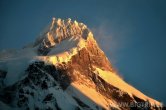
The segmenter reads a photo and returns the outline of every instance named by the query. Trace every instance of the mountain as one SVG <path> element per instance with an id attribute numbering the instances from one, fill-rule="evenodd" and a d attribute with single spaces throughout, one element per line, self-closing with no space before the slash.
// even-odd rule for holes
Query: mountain
<path id="1" fill-rule="evenodd" d="M 34 43 L 27 44 L 23 49 L 17 50 L 5 50 L 0 53 L 0 110 L 70 110 L 128 110 L 132 109 L 145 110 L 158 110 L 162 109 L 162 104 L 159 102 L 145 95 L 135 88 L 128 84 L 118 75 L 108 59 L 103 52 L 99 47 L 93 36 L 93 33 L 88 29 L 86 25 L 70 19 L 65 20 L 53 18 L 52 22 L 50 24 L 39 36 Z"/>

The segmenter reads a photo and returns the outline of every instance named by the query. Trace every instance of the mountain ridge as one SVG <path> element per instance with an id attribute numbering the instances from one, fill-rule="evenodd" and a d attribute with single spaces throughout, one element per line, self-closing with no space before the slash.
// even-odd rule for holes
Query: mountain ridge
<path id="1" fill-rule="evenodd" d="M 53 18 L 53 19 L 49 26 L 46 30 L 35 42 L 32 47 L 28 47 L 23 49 L 16 54 L 12 55 L 18 57 L 18 59 L 14 59 L 12 58 L 4 60 L 1 60 L 0 65 L 0 70 L 4 71 L 0 71 L 1 85 L 0 90 L 2 91 L 0 100 L 2 107 L 12 107 L 16 109 L 34 109 L 43 110 L 47 109 L 64 110 L 98 110 L 105 109 L 109 110 L 116 109 L 120 110 L 137 109 L 162 109 L 162 104 L 154 99 L 150 98 L 122 80 L 116 72 L 112 66 L 110 62 L 98 45 L 93 36 L 92 32 L 83 23 L 79 23 L 76 21 L 71 21 L 71 19 L 64 20 Z M 138 105 L 142 103 L 142 106 Z"/>

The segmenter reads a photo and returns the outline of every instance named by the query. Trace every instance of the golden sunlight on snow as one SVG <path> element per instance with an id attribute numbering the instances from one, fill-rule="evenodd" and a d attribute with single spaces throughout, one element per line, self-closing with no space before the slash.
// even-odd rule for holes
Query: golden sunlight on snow
<path id="1" fill-rule="evenodd" d="M 100 106 L 104 107 L 105 109 L 109 109 L 109 107 L 110 105 L 116 107 L 117 107 L 117 104 L 114 102 L 108 99 L 104 96 L 100 94 L 94 89 L 82 84 L 76 83 L 78 82 L 73 82 L 71 85 L 71 87 L 76 89 L 76 90 L 80 92 L 87 97 L 87 100 L 91 100 L 93 102 L 99 105 Z M 82 99 L 81 96 L 82 95 L 78 93 L 74 93 L 78 95 L 76 96 L 81 98 L 79 99 Z M 87 102 L 89 101 L 85 101 Z"/>
<path id="2" fill-rule="evenodd" d="M 51 46 L 54 46 L 55 44 L 54 39 L 52 35 L 50 35 L 49 31 L 47 34 L 48 39 L 51 44 Z"/>
<path id="3" fill-rule="evenodd" d="M 161 105 L 160 102 L 156 101 L 157 100 L 151 99 L 152 98 L 146 96 L 142 93 L 130 85 L 128 84 L 124 81 L 117 75 L 109 71 L 105 71 L 95 67 L 97 69 L 93 72 L 99 75 L 101 77 L 107 82 L 123 91 L 126 92 L 131 96 L 135 95 L 136 96 L 146 101 L 147 100 L 153 105 L 159 105 L 159 106 Z"/>
<path id="4" fill-rule="evenodd" d="M 66 42 L 72 42 L 68 45 L 65 46 L 67 46 L 74 45 L 70 48 L 72 49 L 67 50 L 57 54 L 55 53 L 54 55 L 44 56 L 38 56 L 34 58 L 37 59 L 41 60 L 45 62 L 51 63 L 55 65 L 58 63 L 67 62 L 71 60 L 72 56 L 77 54 L 79 50 L 80 51 L 82 48 L 86 47 L 87 43 L 83 38 L 76 39 L 72 38 L 71 38 Z M 52 37 L 52 35 L 51 37 L 48 33 L 48 38 L 51 43 L 51 45 L 55 45 L 55 43 Z M 93 36 L 91 33 L 89 37 L 88 35 L 88 39 L 90 37 L 94 37 Z M 65 41 L 61 41 L 64 42 L 65 44 Z M 76 42 L 76 46 L 75 44 Z"/>
<path id="5" fill-rule="evenodd" d="M 85 47 L 86 44 L 84 39 L 81 38 L 77 46 L 80 48 Z"/>

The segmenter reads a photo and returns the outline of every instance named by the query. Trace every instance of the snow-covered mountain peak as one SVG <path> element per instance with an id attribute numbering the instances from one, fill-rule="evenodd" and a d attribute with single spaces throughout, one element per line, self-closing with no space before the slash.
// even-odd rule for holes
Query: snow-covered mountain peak
<path id="1" fill-rule="evenodd" d="M 45 46 L 43 47 L 49 48 L 55 46 L 60 43 L 64 40 L 68 38 L 73 38 L 78 39 L 80 38 L 87 39 L 88 35 L 91 31 L 88 29 L 86 25 L 82 23 L 78 23 L 75 19 L 75 21 L 73 21 L 69 18 L 65 20 L 63 20 L 59 18 L 53 18 L 52 21 L 48 27 L 37 39 L 34 44 L 34 46 L 40 45 L 41 47 Z"/>
<path id="2" fill-rule="evenodd" d="M 76 37 L 80 38 L 81 37 L 85 39 L 87 38 L 88 34 L 90 31 L 85 24 L 81 23 L 79 23 L 75 20 L 76 21 L 73 21 L 69 18 L 65 20 L 63 20 L 59 18 L 53 18 L 51 23 L 50 23 L 48 27 L 37 39 L 35 43 L 36 46 L 39 42 L 39 41 L 46 40 L 44 41 L 46 45 L 48 45 L 47 42 L 50 42 L 50 45 L 48 46 L 53 46 L 57 43 L 61 42 L 63 39 L 71 37 L 75 37 L 76 39 Z"/>
<path id="3" fill-rule="evenodd" d="M 135 109 L 142 110 L 161 110 L 163 105 L 159 102 L 145 95 L 127 83 L 119 77 L 108 59 L 98 45 L 93 36 L 93 33 L 82 23 L 77 22 L 70 19 L 63 20 L 59 18 L 53 18 L 52 21 L 46 29 L 42 32 L 33 45 L 34 46 L 29 46 L 17 51 L 5 51 L 0 53 L 0 110 L 70 110 L 131 110 Z"/>

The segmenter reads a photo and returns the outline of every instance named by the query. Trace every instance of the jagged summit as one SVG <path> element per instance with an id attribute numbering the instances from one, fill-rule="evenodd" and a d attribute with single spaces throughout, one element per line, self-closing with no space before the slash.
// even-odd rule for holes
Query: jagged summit
<path id="1" fill-rule="evenodd" d="M 63 39 L 69 37 L 79 37 L 86 38 L 88 34 L 90 31 L 85 24 L 81 23 L 79 23 L 75 20 L 76 21 L 73 21 L 69 18 L 65 20 L 63 20 L 59 18 L 58 19 L 54 18 L 53 19 L 49 29 L 50 33 L 50 35 L 51 33 L 56 40 L 56 38 Z"/>
<path id="2" fill-rule="evenodd" d="M 65 20 L 63 20 L 59 18 L 58 19 L 54 18 L 53 17 L 52 21 L 48 27 L 37 39 L 34 44 L 34 46 L 40 45 L 39 49 L 40 48 L 44 48 L 45 51 L 48 48 L 53 47 L 60 43 L 61 42 L 66 39 L 76 39 L 74 40 L 82 38 L 83 39 L 87 39 L 88 35 L 89 34 L 91 33 L 92 34 L 90 30 L 88 29 L 86 25 L 82 23 L 78 23 L 75 19 L 75 21 L 73 21 L 69 18 Z M 43 51 L 43 49 L 41 50 L 42 51 Z M 40 49 L 38 50 L 40 51 Z M 44 53 L 40 53 L 42 54 Z"/>

